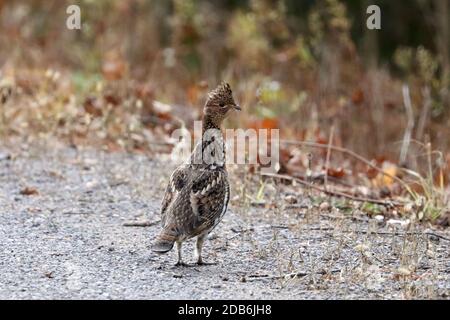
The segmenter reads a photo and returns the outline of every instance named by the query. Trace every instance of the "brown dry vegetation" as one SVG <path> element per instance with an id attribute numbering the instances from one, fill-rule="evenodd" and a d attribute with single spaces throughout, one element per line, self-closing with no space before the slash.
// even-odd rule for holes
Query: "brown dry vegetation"
<path id="1" fill-rule="evenodd" d="M 435 45 L 398 46 L 383 60 L 375 55 L 376 50 L 361 50 L 353 34 L 355 29 L 364 34 L 369 49 L 376 31 L 364 31 L 364 24 L 356 25 L 352 1 L 325 0 L 310 2 L 303 14 L 292 14 L 290 1 L 249 1 L 245 3 L 194 1 L 149 2 L 136 0 L 122 1 L 80 1 L 83 25 L 81 32 L 65 28 L 67 1 L 0 1 L 0 84 L 2 92 L 0 115 L 0 135 L 5 141 L 13 137 L 31 142 L 56 137 L 74 146 L 87 144 L 101 146 L 111 151 L 145 152 L 152 156 L 158 153 L 171 151 L 170 133 L 184 123 L 190 130 L 192 121 L 201 117 L 201 108 L 207 91 L 221 80 L 229 81 L 244 111 L 228 120 L 227 127 L 282 128 L 281 173 L 321 187 L 324 181 L 332 185 L 332 192 L 342 192 L 349 196 L 389 202 L 387 213 L 384 204 L 362 201 L 365 212 L 403 215 L 448 225 L 448 202 L 450 170 L 449 136 L 450 132 L 448 39 L 444 35 L 445 21 L 441 23 L 441 15 L 448 14 L 448 9 L 437 1 L 424 2 L 429 19 L 435 19 Z M 413 127 L 409 146 L 404 143 L 408 120 L 406 109 L 412 111 Z M 252 167 L 239 169 L 250 175 L 259 172 Z M 318 144 L 319 148 L 301 145 L 302 140 Z M 349 150 L 363 156 L 366 161 L 356 158 Z M 326 148 L 329 143 L 341 149 Z M 256 196 L 262 198 L 265 192 L 259 191 Z"/>

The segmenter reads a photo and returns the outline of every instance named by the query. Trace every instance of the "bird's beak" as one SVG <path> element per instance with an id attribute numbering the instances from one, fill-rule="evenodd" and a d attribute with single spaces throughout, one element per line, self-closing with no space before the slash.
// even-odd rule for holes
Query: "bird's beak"
<path id="1" fill-rule="evenodd" d="M 236 110 L 241 111 L 242 110 L 240 106 L 236 104 L 232 106 L 234 107 L 233 108 Z"/>

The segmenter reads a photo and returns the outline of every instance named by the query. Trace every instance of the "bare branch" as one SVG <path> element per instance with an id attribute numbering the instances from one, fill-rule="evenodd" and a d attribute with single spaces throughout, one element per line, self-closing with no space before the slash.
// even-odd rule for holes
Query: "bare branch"
<path id="1" fill-rule="evenodd" d="M 366 159 L 360 155 L 348 149 L 341 147 L 334 146 L 330 146 L 326 144 L 322 144 L 308 141 L 284 140 L 280 140 L 280 143 L 303 146 L 308 147 L 321 148 L 326 149 L 324 148 L 329 148 L 334 151 L 340 152 L 348 155 L 367 165 L 381 174 L 394 180 L 401 184 L 411 195 L 412 192 L 408 185 L 403 180 L 396 176 L 391 175 L 375 165 L 370 161 Z"/>
<path id="2" fill-rule="evenodd" d="M 128 227 L 147 227 L 155 225 L 159 223 L 161 221 L 130 221 L 132 222 L 127 222 L 123 223 L 123 226 Z"/>
<path id="3" fill-rule="evenodd" d="M 429 111 L 431 107 L 431 101 L 430 90 L 428 86 L 422 90 L 422 93 L 424 101 L 419 120 L 417 128 L 416 137 L 417 140 L 422 140 L 425 128 L 427 123 Z"/>
<path id="4" fill-rule="evenodd" d="M 406 111 L 407 121 L 407 125 L 405 129 L 403 141 L 400 154 L 400 159 L 399 163 L 402 165 L 406 164 L 406 159 L 411 139 L 412 133 L 414 126 L 414 118 L 409 89 L 408 85 L 404 84 L 402 88 L 403 100 Z"/>
<path id="5" fill-rule="evenodd" d="M 362 202 L 366 202 L 373 203 L 386 206 L 402 206 L 405 204 L 400 202 L 394 201 L 386 201 L 375 199 L 361 197 L 353 196 L 343 192 L 327 190 L 318 186 L 309 183 L 301 179 L 286 175 L 277 174 L 269 173 L 261 173 L 261 175 L 276 178 L 283 179 L 291 181 L 295 181 L 303 185 L 329 195 L 343 197 L 347 198 L 354 201 Z"/>
<path id="6" fill-rule="evenodd" d="M 334 125 L 333 125 L 330 130 L 330 133 L 328 145 L 326 158 L 325 169 L 324 186 L 327 191 L 328 188 L 328 173 L 329 165 L 331 154 L 331 146 L 333 141 L 334 129 Z"/>

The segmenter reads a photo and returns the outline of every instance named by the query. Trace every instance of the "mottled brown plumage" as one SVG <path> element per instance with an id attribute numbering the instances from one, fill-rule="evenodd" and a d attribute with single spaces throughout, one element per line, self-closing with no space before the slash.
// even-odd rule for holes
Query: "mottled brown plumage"
<path id="1" fill-rule="evenodd" d="M 182 265 L 181 248 L 182 242 L 193 237 L 197 237 L 197 246 L 198 264 L 203 264 L 201 253 L 204 240 L 211 230 L 219 223 L 226 211 L 229 199 L 229 185 L 225 162 L 225 146 L 220 126 L 230 110 L 235 109 L 240 110 L 239 106 L 235 103 L 230 86 L 226 83 L 222 83 L 214 90 L 210 92 L 204 107 L 203 126 L 203 134 L 202 139 L 196 146 L 188 161 L 176 169 L 172 174 L 163 199 L 161 208 L 162 224 L 162 229 L 152 247 L 153 252 L 164 253 L 170 251 L 175 243 L 177 243 L 178 255 L 178 264 Z"/>

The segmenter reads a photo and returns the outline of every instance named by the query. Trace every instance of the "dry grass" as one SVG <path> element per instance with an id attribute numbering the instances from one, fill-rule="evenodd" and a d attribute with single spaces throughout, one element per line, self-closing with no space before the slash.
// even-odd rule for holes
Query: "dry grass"
<path id="1" fill-rule="evenodd" d="M 145 153 L 151 156 L 172 151 L 171 131 L 183 125 L 192 130 L 192 121 L 200 118 L 202 105 L 208 90 L 222 80 L 230 82 L 237 99 L 244 109 L 239 116 L 230 118 L 226 127 L 257 128 L 281 128 L 281 139 L 311 143 L 327 148 L 314 151 L 294 145 L 281 147 L 283 173 L 303 179 L 309 171 L 323 177 L 326 190 L 330 185 L 356 196 L 377 199 L 387 195 L 406 204 L 397 214 L 419 220 L 434 221 L 448 219 L 450 169 L 448 107 L 444 98 L 446 78 L 438 56 L 425 48 L 398 48 L 392 60 L 392 69 L 366 64 L 351 35 L 351 18 L 343 1 L 320 1 L 307 10 L 305 26 L 293 27 L 283 2 L 273 7 L 262 1 L 250 1 L 248 7 L 235 9 L 214 7 L 200 1 L 174 1 L 173 6 L 140 2 L 79 2 L 86 14 L 84 32 L 59 31 L 58 23 L 64 20 L 66 3 L 62 1 L 50 7 L 36 3 L 9 2 L 0 8 L 2 32 L 0 36 L 0 135 L 2 139 L 18 138 L 29 142 L 55 137 L 73 146 L 93 145 L 107 150 Z M 242 168 L 243 180 L 237 188 L 241 204 L 248 209 L 254 203 L 266 202 L 267 194 L 276 192 L 277 187 L 251 176 L 258 170 Z M 385 210 L 367 203 L 364 209 L 369 215 Z M 259 180 L 257 190 L 249 190 L 246 183 L 255 179 Z M 211 10 L 223 13 L 223 21 L 205 13 Z M 306 154 L 313 155 L 311 169 L 304 159 Z M 366 162 L 352 161 L 356 153 Z M 338 156 L 338 149 L 352 152 Z M 407 96 L 402 88 L 410 88 Z"/>

